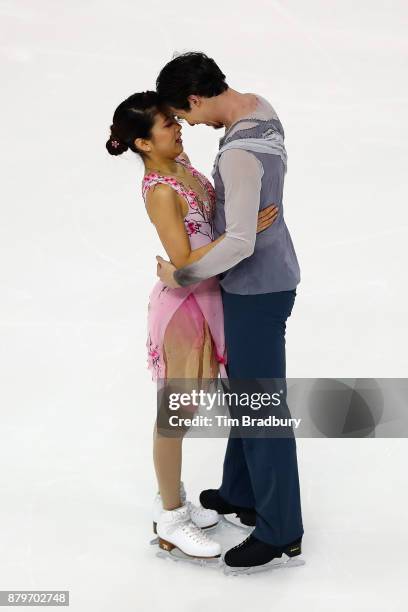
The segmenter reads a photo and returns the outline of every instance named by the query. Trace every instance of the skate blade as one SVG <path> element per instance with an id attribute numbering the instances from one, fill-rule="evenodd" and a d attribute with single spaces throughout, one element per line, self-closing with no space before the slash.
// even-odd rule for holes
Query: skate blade
<path id="1" fill-rule="evenodd" d="M 196 565 L 203 567 L 216 568 L 220 567 L 221 563 L 221 557 L 207 558 L 201 558 L 189 556 L 185 554 L 180 550 L 175 548 L 170 551 L 165 551 L 161 549 L 156 553 L 156 556 L 165 560 L 169 559 L 177 562 L 179 561 Z"/>
<path id="2" fill-rule="evenodd" d="M 250 567 L 233 567 L 227 566 L 223 561 L 223 573 L 226 575 L 243 575 L 257 573 L 266 571 L 270 571 L 276 569 L 284 568 L 288 568 L 305 565 L 305 560 L 300 557 L 294 557 L 290 558 L 285 555 L 285 559 L 275 559 L 268 563 L 263 565 Z"/>
<path id="3" fill-rule="evenodd" d="M 149 541 L 150 545 L 158 545 L 159 543 L 159 539 L 160 538 L 156 537 Z"/>

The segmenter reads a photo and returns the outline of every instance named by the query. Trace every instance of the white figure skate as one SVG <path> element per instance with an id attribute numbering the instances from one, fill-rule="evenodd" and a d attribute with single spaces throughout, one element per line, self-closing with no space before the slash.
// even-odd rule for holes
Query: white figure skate
<path id="1" fill-rule="evenodd" d="M 209 529 L 214 527 L 218 524 L 220 517 L 218 513 L 214 510 L 204 508 L 200 505 L 197 506 L 186 500 L 186 494 L 183 482 L 180 482 L 180 500 L 182 505 L 188 505 L 189 507 L 190 517 L 193 523 L 201 529 Z M 158 492 L 154 500 L 153 509 L 153 530 L 156 535 L 158 529 L 156 528 L 159 516 L 163 510 L 162 498 Z M 157 543 L 157 538 L 151 542 L 153 543 Z"/>
<path id="2" fill-rule="evenodd" d="M 160 550 L 157 555 L 165 558 L 169 557 L 176 561 L 180 560 L 187 561 L 204 565 L 210 564 L 216 566 L 220 565 L 221 547 L 219 543 L 210 539 L 207 534 L 194 524 L 190 517 L 189 506 L 185 505 L 172 511 L 163 510 L 160 515 L 157 522 L 157 527 L 158 541 Z"/>

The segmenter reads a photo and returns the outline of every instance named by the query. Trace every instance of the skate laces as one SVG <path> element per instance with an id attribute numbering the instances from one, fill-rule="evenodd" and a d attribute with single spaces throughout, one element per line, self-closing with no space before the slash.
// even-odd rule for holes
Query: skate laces
<path id="1" fill-rule="evenodd" d="M 198 506 L 194 505 L 192 502 L 188 501 L 186 503 L 187 507 L 188 506 L 190 514 L 193 512 L 193 513 L 197 515 L 198 514 L 202 515 L 209 512 L 208 511 L 200 505 Z"/>
<path id="2" fill-rule="evenodd" d="M 197 526 L 192 521 L 190 515 L 190 507 L 187 503 L 178 513 L 173 515 L 173 523 L 171 527 L 171 531 L 173 532 L 177 529 L 181 529 L 189 538 L 200 544 L 207 544 L 212 542 L 205 533 Z"/>
<path id="3" fill-rule="evenodd" d="M 246 536 L 248 537 L 240 543 L 234 547 L 233 548 L 232 550 L 235 550 L 241 547 L 246 543 L 247 543 L 250 538 L 251 533 L 250 535 Z"/>
<path id="4" fill-rule="evenodd" d="M 207 544 L 211 542 L 207 535 L 197 526 L 190 520 L 183 524 L 181 528 L 184 533 L 191 539 L 200 544 Z"/>
<path id="5" fill-rule="evenodd" d="M 190 519 L 188 509 L 184 506 L 183 508 L 176 510 L 172 511 L 167 515 L 166 520 L 167 528 L 170 534 L 172 533 L 180 527 L 183 523 L 187 523 Z"/>

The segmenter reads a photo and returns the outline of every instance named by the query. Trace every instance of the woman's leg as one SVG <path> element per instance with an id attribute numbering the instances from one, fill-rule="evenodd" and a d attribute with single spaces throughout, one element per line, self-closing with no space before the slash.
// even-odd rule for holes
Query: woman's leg
<path id="1" fill-rule="evenodd" d="M 173 392 L 177 386 L 177 379 L 181 382 L 180 388 L 183 392 L 188 392 L 190 380 L 196 379 L 202 362 L 203 345 L 202 316 L 192 295 L 181 304 L 172 317 L 166 329 L 163 344 L 163 356 L 166 367 L 166 380 L 174 382 Z M 153 457 L 159 490 L 165 510 L 172 510 L 181 507 L 180 488 L 182 461 L 182 442 L 187 428 L 171 430 L 166 425 L 168 413 L 165 399 L 163 405 L 163 430 L 161 430 L 159 417 L 159 429 L 156 422 L 154 427 L 153 442 Z M 180 410 L 177 415 L 190 417 L 192 414 L 183 414 Z M 186 379 L 186 385 L 182 381 Z"/>
<path id="2" fill-rule="evenodd" d="M 181 468 L 182 464 L 182 443 L 183 439 L 181 436 L 173 437 L 169 437 L 160 434 L 157 430 L 157 424 L 155 422 L 153 438 L 153 457 L 159 490 L 162 500 L 163 506 L 165 510 L 172 510 L 181 506 L 180 493 Z"/>

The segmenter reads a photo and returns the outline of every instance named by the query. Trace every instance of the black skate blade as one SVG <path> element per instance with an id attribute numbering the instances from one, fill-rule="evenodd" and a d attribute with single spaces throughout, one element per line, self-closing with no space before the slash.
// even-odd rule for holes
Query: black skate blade
<path id="1" fill-rule="evenodd" d="M 230 567 L 223 562 L 223 573 L 226 575 L 236 576 L 237 575 L 247 575 L 261 572 L 270 571 L 275 569 L 286 568 L 288 569 L 293 567 L 305 565 L 305 560 L 298 556 L 290 558 L 285 555 L 281 558 L 273 559 L 272 561 L 263 565 L 248 567 Z"/>
<path id="2" fill-rule="evenodd" d="M 178 548 L 175 548 L 170 551 L 167 551 L 160 549 L 156 554 L 157 557 L 167 560 L 169 559 L 176 562 L 180 561 L 184 563 L 188 563 L 193 565 L 197 565 L 201 567 L 214 568 L 218 569 L 221 565 L 221 557 L 207 558 L 201 558 L 189 556 L 185 554 Z"/>

